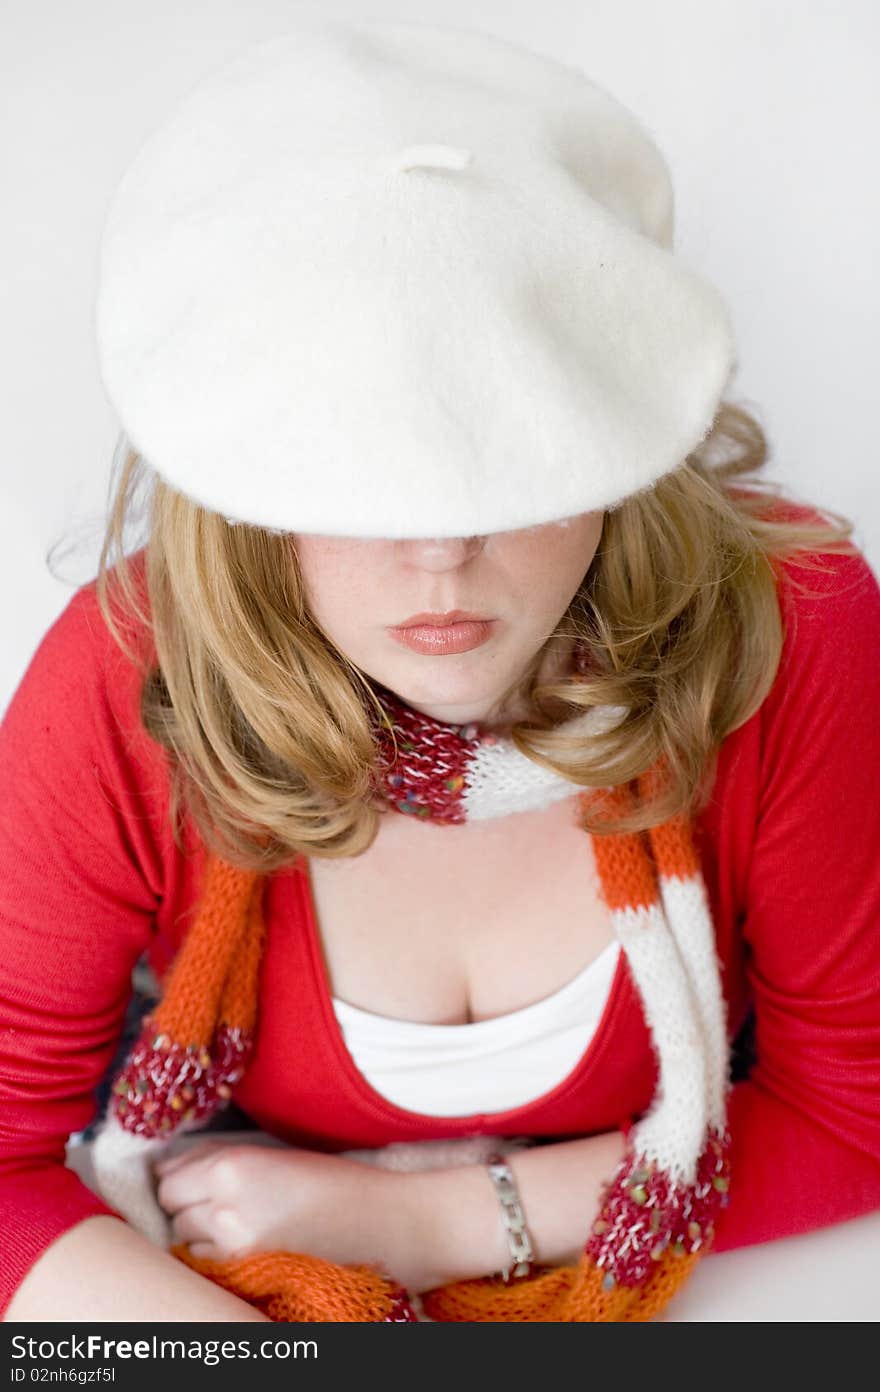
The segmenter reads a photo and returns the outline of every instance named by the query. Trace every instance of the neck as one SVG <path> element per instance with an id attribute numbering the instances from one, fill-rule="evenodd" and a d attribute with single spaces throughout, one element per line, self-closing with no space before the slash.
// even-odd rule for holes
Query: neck
<path id="1" fill-rule="evenodd" d="M 572 656 L 572 639 L 556 639 L 550 641 L 531 661 L 514 685 L 509 685 L 500 693 L 489 699 L 446 703 L 411 699 L 394 691 L 396 698 L 412 710 L 445 724 L 458 725 L 479 724 L 484 731 L 501 737 L 509 735 L 514 724 L 531 716 L 532 708 L 528 693 L 537 665 L 537 679 L 541 683 L 562 679 L 571 670 Z"/>

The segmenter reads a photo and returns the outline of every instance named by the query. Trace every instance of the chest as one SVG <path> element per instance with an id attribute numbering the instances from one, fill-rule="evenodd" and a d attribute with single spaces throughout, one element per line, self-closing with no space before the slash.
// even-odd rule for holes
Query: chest
<path id="1" fill-rule="evenodd" d="M 383 816 L 376 841 L 362 856 L 335 860 L 309 859 L 312 902 L 330 993 L 354 1006 L 394 1018 L 441 1024 L 457 1024 L 492 1018 L 525 1007 L 553 993 L 584 969 L 613 939 L 610 911 L 602 898 L 591 838 L 578 824 L 576 795 L 539 811 L 457 826 L 416 823 L 394 812 Z"/>

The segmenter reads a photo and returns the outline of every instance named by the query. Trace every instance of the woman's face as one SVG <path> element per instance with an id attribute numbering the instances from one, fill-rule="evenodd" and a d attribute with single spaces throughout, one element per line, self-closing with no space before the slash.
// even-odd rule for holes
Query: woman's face
<path id="1" fill-rule="evenodd" d="M 541 525 L 479 537 L 430 539 L 357 539 L 300 533 L 293 534 L 310 613 L 328 638 L 368 677 L 394 692 L 411 707 L 448 723 L 507 721 L 497 704 L 510 684 L 520 679 L 565 612 L 589 568 L 601 538 L 604 511 L 596 511 Z M 492 620 L 486 633 L 458 634 L 474 644 L 465 650 L 416 651 L 398 641 L 389 630 L 423 611 L 444 614 L 456 609 Z M 564 660 L 558 653 L 548 655 L 541 672 L 551 675 L 551 664 Z"/>

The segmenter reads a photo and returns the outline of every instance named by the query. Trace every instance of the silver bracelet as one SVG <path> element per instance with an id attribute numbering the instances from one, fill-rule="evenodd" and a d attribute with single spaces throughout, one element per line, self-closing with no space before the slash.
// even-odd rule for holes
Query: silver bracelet
<path id="1" fill-rule="evenodd" d="M 492 1181 L 502 1209 L 502 1217 L 507 1235 L 511 1256 L 511 1264 L 500 1273 L 505 1282 L 515 1279 L 521 1279 L 529 1275 L 534 1258 L 532 1243 L 527 1229 L 518 1191 L 513 1174 L 504 1157 L 499 1152 L 491 1155 L 486 1163 L 489 1176 Z"/>

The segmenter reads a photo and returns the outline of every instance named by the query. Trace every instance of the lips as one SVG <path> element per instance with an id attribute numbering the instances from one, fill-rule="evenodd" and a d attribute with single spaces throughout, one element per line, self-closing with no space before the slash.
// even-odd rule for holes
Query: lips
<path id="1" fill-rule="evenodd" d="M 492 636 L 495 626 L 495 620 L 468 621 L 464 620 L 445 624 L 431 623 L 406 625 L 388 629 L 389 634 L 399 643 L 413 651 L 427 655 L 447 655 L 466 652 L 483 644 Z"/>
<path id="2" fill-rule="evenodd" d="M 411 616 L 395 627 L 399 628 L 435 626 L 441 627 L 460 622 L 492 622 L 487 616 L 458 609 L 454 609 L 444 613 L 424 611 Z"/>

